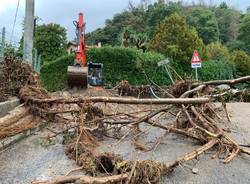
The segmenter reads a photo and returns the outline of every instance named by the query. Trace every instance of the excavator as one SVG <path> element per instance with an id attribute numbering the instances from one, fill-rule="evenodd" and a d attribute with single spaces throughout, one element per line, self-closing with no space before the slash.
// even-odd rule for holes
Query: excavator
<path id="1" fill-rule="evenodd" d="M 76 38 L 77 48 L 75 52 L 75 56 L 74 63 L 72 66 L 68 66 L 67 72 L 68 80 L 68 85 L 70 88 L 77 87 L 84 88 L 88 88 L 88 85 L 95 86 L 102 86 L 104 82 L 103 71 L 103 64 L 99 63 L 87 62 L 86 53 L 86 35 L 85 31 L 86 27 L 86 24 L 84 20 L 84 15 L 83 13 L 79 13 L 78 21 L 73 22 L 76 28 Z"/>

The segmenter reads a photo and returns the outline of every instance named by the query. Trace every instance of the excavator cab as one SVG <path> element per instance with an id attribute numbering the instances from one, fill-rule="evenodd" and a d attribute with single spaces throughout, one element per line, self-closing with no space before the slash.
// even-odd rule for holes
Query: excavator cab
<path id="1" fill-rule="evenodd" d="M 99 63 L 94 63 L 90 62 L 88 65 L 88 84 L 90 84 L 92 86 L 103 86 L 104 84 L 103 68 L 103 64 Z"/>
<path id="2" fill-rule="evenodd" d="M 77 45 L 77 49 L 75 53 L 75 57 L 74 64 L 73 66 L 68 66 L 67 74 L 68 78 L 68 87 L 73 88 L 74 86 L 82 88 L 87 88 L 89 84 L 95 86 L 101 86 L 104 84 L 103 69 L 103 64 L 89 62 L 91 63 L 87 64 L 86 53 L 86 42 L 85 25 L 83 13 L 79 13 L 79 20 L 74 22 L 76 29 Z"/>

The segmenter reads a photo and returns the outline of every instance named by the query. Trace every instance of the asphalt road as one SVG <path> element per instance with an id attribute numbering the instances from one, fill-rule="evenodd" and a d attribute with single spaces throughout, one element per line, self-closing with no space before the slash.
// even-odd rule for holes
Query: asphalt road
<path id="1" fill-rule="evenodd" d="M 45 180 L 55 176 L 62 175 L 76 167 L 73 161 L 68 159 L 64 153 L 63 145 L 59 144 L 47 146 L 42 146 L 40 135 L 33 135 L 6 150 L 0 154 L 0 184 L 26 184 L 36 180 Z M 237 158 L 232 162 L 226 165 L 222 163 L 220 159 L 214 159 L 210 158 L 216 153 L 212 150 L 202 155 L 197 159 L 178 167 L 171 173 L 167 176 L 164 176 L 161 181 L 161 184 L 243 184 L 250 184 L 250 156 L 241 156 Z M 155 151 L 145 152 L 136 151 L 132 145 L 129 137 L 119 144 L 115 141 L 111 139 L 106 139 L 98 149 L 101 151 L 105 151 L 114 152 L 120 154 L 126 159 L 152 159 L 161 162 L 167 162 L 175 159 L 179 156 L 191 151 L 199 146 L 197 143 L 190 139 L 184 137 L 168 134 L 163 140 L 162 144 L 159 145 Z M 238 103 L 236 104 L 228 104 L 228 110 L 231 116 L 232 123 L 226 123 L 222 125 L 232 129 L 230 136 L 237 140 L 239 143 L 246 144 L 250 144 L 250 104 L 244 104 Z M 152 145 L 157 139 L 162 136 L 165 132 L 156 128 L 151 128 L 145 135 L 141 136 L 142 141 L 148 146 Z M 194 168 L 198 169 L 197 174 L 193 174 L 192 169 Z M 149 128 L 145 126 L 144 129 Z"/>

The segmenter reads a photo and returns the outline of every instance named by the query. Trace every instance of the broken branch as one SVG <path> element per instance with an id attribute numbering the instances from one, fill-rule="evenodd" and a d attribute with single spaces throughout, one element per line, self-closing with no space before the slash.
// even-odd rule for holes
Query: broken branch
<path id="1" fill-rule="evenodd" d="M 210 81 L 199 83 L 193 83 L 192 86 L 194 87 L 202 84 L 203 85 L 216 85 L 227 84 L 231 85 L 235 84 L 242 83 L 250 81 L 250 76 L 244 76 L 246 77 L 237 78 L 239 79 L 227 80 L 218 80 Z"/>

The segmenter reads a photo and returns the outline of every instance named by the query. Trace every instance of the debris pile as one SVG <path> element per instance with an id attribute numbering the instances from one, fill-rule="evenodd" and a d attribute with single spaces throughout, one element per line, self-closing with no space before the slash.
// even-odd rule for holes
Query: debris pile
<path id="1" fill-rule="evenodd" d="M 141 98 L 149 98 L 153 96 L 152 92 L 153 93 L 155 93 L 159 96 L 163 96 L 159 89 L 154 86 L 147 85 L 135 86 L 130 85 L 128 81 L 124 80 L 120 82 L 120 83 L 117 87 L 118 91 L 118 95 L 123 96 L 131 96 Z"/>
<path id="2" fill-rule="evenodd" d="M 187 91 L 189 91 L 191 89 L 192 81 L 178 81 L 176 84 L 171 87 L 171 93 L 174 97 L 178 98 L 179 97 L 184 93 Z"/>
<path id="3" fill-rule="evenodd" d="M 0 98 L 0 102 L 3 101 L 7 100 L 9 97 L 18 95 L 19 91 L 24 85 L 28 85 L 37 86 L 38 84 L 38 75 L 35 74 L 30 66 L 27 64 L 22 63 L 19 59 L 11 57 L 6 57 L 3 62 L 0 63 L 0 94 L 1 94 Z"/>

